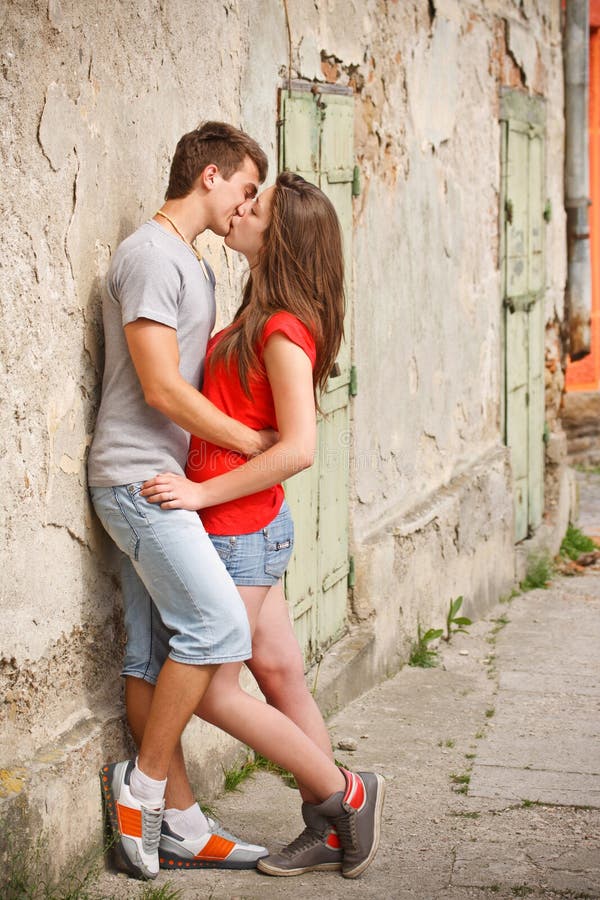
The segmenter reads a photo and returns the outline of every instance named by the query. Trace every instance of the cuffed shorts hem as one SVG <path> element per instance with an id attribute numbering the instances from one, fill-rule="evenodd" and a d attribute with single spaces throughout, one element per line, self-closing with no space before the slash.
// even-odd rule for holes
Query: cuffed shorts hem
<path id="1" fill-rule="evenodd" d="M 246 578 L 239 576 L 232 576 L 233 579 L 236 586 L 272 586 L 276 584 L 281 580 L 282 576 L 269 576 L 265 575 L 261 577 L 254 577 Z"/>
<path id="2" fill-rule="evenodd" d="M 191 666 L 218 665 L 227 663 L 244 662 L 252 657 L 252 651 L 250 650 L 247 652 L 230 656 L 225 656 L 205 658 L 193 658 L 178 656 L 171 652 L 168 657 L 175 662 Z"/>
<path id="3" fill-rule="evenodd" d="M 120 674 L 122 678 L 128 678 L 130 677 L 138 679 L 155 686 L 157 682 L 158 676 L 148 672 L 143 673 L 138 671 L 130 670 L 123 668 Z"/>

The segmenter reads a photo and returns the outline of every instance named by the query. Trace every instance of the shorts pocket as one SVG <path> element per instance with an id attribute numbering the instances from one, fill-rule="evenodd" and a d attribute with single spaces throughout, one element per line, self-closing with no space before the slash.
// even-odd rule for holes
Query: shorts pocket
<path id="1" fill-rule="evenodd" d="M 236 543 L 236 538 L 227 536 L 215 535 L 208 535 L 219 556 L 224 563 L 228 563 L 231 559 Z"/>
<path id="2" fill-rule="evenodd" d="M 292 519 L 286 508 L 283 514 L 277 517 L 263 532 L 265 540 L 265 573 L 273 577 L 282 577 L 289 563 L 293 551 L 294 541 L 294 531 Z"/>

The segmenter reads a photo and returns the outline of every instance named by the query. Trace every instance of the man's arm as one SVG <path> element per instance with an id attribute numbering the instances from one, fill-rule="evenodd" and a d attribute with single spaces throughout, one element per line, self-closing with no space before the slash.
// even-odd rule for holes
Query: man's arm
<path id="1" fill-rule="evenodd" d="M 316 423 L 311 362 L 303 350 L 281 334 L 274 334 L 267 342 L 264 352 L 264 360 L 273 395 L 279 433 L 279 440 L 266 451 L 231 471 L 200 483 L 193 482 L 186 478 L 172 473 L 161 473 L 146 481 L 141 492 L 151 503 L 159 503 L 165 508 L 200 509 L 258 492 L 277 484 L 312 465 L 316 446 Z"/>
<path id="2" fill-rule="evenodd" d="M 238 451 L 246 456 L 251 457 L 265 450 L 272 444 L 277 436 L 271 432 L 257 432 L 228 416 L 216 407 L 182 377 L 179 371 L 179 350 L 175 329 L 149 319 L 141 318 L 125 326 L 125 334 L 130 354 L 143 391 L 146 403 L 189 432 L 219 446 Z"/>

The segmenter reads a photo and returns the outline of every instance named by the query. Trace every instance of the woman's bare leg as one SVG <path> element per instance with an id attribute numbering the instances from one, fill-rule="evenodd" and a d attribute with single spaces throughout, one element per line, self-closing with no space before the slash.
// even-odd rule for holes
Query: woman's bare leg
<path id="1" fill-rule="evenodd" d="M 216 673 L 201 703 L 196 710 L 196 714 L 245 743 L 262 755 L 292 772 L 300 784 L 307 786 L 312 802 L 320 802 L 335 792 L 345 789 L 345 780 L 341 772 L 333 763 L 329 742 L 327 737 L 327 754 L 289 718 L 277 709 L 251 696 L 239 687 L 240 663 L 223 664 Z M 239 586 L 238 588 L 247 608 L 251 628 L 255 628 L 262 613 L 261 608 L 269 588 Z"/>

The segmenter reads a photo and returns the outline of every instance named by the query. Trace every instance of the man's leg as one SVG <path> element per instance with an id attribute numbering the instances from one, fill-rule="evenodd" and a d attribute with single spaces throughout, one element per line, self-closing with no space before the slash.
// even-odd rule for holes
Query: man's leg
<path id="1" fill-rule="evenodd" d="M 245 610 L 233 583 L 221 563 L 196 514 L 181 510 L 161 510 L 141 497 L 139 484 L 92 491 L 94 504 L 104 526 L 120 548 L 128 555 L 139 577 L 152 596 L 169 637 L 169 659 L 162 668 L 151 702 L 139 757 L 140 766 L 124 763 L 104 767 L 102 778 L 105 800 L 112 827 L 125 867 L 132 874 L 154 877 L 158 872 L 158 848 L 165 782 L 171 759 L 188 718 L 206 690 L 216 666 L 223 662 L 245 660 L 250 654 L 250 634 Z M 128 643 L 136 639 L 135 622 L 127 621 Z"/>
<path id="2" fill-rule="evenodd" d="M 125 692 L 128 724 L 137 747 L 140 747 L 151 704 L 155 686 L 140 678 L 128 677 L 126 681 L 126 688 Z M 167 788 L 165 798 L 166 807 L 181 810 L 187 810 L 196 802 L 187 775 L 181 742 L 179 741 L 172 758 L 167 778 Z M 205 830 L 209 830 L 207 822 Z"/>

